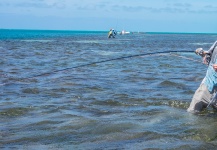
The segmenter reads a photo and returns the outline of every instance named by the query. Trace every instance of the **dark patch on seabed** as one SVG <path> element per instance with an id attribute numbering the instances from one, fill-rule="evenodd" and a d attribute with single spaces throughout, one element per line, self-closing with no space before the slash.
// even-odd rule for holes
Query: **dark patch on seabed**
<path id="1" fill-rule="evenodd" d="M 210 108 L 199 115 L 193 115 L 186 112 L 195 91 L 204 77 L 207 67 L 200 63 L 201 59 L 192 52 L 198 47 L 206 49 L 216 40 L 217 35 L 201 34 L 133 34 L 118 36 L 114 39 L 107 39 L 107 33 L 79 33 L 67 32 L 55 34 L 39 31 L 25 37 L 25 33 L 5 39 L 1 38 L 0 43 L 0 53 L 2 57 L 0 63 L 0 142 L 0 149 L 198 149 L 214 149 L 217 145 L 216 133 L 217 113 Z M 159 54 L 120 59 L 113 59 L 134 55 L 164 51 L 181 51 L 175 55 L 167 54 Z M 182 53 L 189 50 L 193 53 Z M 99 63 L 91 63 L 103 61 L 105 62 Z M 112 61 L 104 61 L 112 59 Z"/>

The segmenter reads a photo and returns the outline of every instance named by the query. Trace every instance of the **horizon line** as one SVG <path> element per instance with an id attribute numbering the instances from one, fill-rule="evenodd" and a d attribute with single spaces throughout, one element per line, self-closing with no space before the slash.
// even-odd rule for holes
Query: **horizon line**
<path id="1" fill-rule="evenodd" d="M 125 30 L 133 33 L 143 33 L 156 34 L 160 34 L 158 33 L 163 34 L 217 34 L 217 31 L 216 33 L 214 32 L 188 32 L 172 31 L 135 31 Z M 79 29 L 81 30 L 76 29 L 78 30 L 66 29 L 25 29 L 19 28 L 21 29 L 17 28 L 0 28 L 0 30 L 26 30 L 26 31 L 30 30 L 34 31 L 32 30 L 41 31 L 71 31 L 82 32 L 80 31 L 85 32 L 108 32 L 109 30 L 83 30 Z"/>

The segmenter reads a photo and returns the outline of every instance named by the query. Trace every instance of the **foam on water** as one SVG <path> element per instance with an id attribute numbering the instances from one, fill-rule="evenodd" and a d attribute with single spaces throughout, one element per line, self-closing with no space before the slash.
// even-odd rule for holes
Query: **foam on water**
<path id="1" fill-rule="evenodd" d="M 200 46 L 201 44 L 201 46 L 208 45 L 212 45 L 214 43 L 191 43 L 194 45 Z"/>
<path id="2" fill-rule="evenodd" d="M 53 40 L 21 40 L 19 41 L 28 42 L 45 42 L 45 43 L 49 42 L 53 42 Z"/>

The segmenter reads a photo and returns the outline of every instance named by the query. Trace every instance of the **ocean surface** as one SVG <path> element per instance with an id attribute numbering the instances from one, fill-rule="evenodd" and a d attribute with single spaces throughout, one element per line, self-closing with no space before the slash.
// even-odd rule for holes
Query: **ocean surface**
<path id="1" fill-rule="evenodd" d="M 201 58 L 194 53 L 195 48 L 202 47 L 207 50 L 217 39 L 217 34 L 163 33 L 138 33 L 122 35 L 117 35 L 116 38 L 108 39 L 107 32 L 79 31 L 57 31 L 35 30 L 0 30 L 0 149 L 21 149 L 28 150 L 49 149 L 53 150 L 66 149 L 86 150 L 115 149 L 137 150 L 154 149 L 215 149 L 217 145 L 217 113 L 210 108 L 199 115 L 190 114 L 186 111 L 193 95 L 206 73 L 207 66 L 202 63 Z"/>

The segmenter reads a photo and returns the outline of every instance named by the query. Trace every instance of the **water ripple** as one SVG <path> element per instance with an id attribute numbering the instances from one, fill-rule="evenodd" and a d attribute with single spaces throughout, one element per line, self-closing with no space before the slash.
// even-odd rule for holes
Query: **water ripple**
<path id="1" fill-rule="evenodd" d="M 206 110 L 198 116 L 193 115 L 186 112 L 194 92 L 205 75 L 206 67 L 199 63 L 200 58 L 192 53 L 163 54 L 104 61 L 111 59 L 144 53 L 159 52 L 171 50 L 184 51 L 189 49 L 193 51 L 198 46 L 207 46 L 215 40 L 217 36 L 203 34 L 199 36 L 194 34 L 135 34 L 120 36 L 114 39 L 107 39 L 107 33 L 72 35 L 57 37 L 50 36 L 50 31 L 48 36 L 44 35 L 37 38 L 34 31 L 34 36 L 30 38 L 12 39 L 0 40 L 0 51 L 2 58 L 0 62 L 0 132 L 0 149 L 7 149 L 214 149 L 216 145 L 216 113 L 211 109 Z M 103 63 L 92 63 L 101 61 Z"/>

